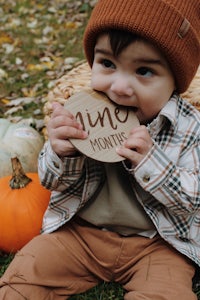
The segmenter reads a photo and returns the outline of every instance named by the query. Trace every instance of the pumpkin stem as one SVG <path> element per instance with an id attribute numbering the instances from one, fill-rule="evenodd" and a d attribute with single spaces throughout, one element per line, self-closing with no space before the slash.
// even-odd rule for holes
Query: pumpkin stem
<path id="1" fill-rule="evenodd" d="M 12 172 L 12 177 L 9 184 L 12 189 L 17 189 L 24 188 L 27 184 L 33 180 L 27 176 L 24 171 L 22 167 L 21 163 L 17 157 L 13 157 L 15 158 L 11 158 L 12 169 L 13 173 Z"/>

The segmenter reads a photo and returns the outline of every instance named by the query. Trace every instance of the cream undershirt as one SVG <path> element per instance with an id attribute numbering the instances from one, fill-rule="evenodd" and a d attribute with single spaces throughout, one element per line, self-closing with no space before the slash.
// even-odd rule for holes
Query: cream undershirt
<path id="1" fill-rule="evenodd" d="M 107 179 L 103 187 L 97 196 L 95 200 L 90 201 L 79 213 L 79 217 L 94 225 L 106 229 L 117 232 L 122 235 L 128 236 L 129 235 L 137 234 L 150 237 L 154 236 L 156 233 L 155 227 L 140 203 L 139 203 L 130 183 L 129 176 L 121 163 L 110 163 L 105 165 Z M 135 180 L 135 184 L 138 185 L 138 184 Z"/>

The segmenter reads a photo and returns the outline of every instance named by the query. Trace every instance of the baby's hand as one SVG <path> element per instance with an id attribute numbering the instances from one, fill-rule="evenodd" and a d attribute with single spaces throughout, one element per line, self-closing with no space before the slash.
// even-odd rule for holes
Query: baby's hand
<path id="1" fill-rule="evenodd" d="M 69 138 L 84 139 L 87 137 L 87 133 L 82 129 L 82 125 L 78 123 L 73 115 L 60 104 L 58 103 L 53 103 L 53 111 L 51 117 L 51 118 L 48 123 L 47 128 L 49 138 L 53 151 L 59 156 L 69 156 L 74 155 L 77 151 L 74 146 L 73 146 L 69 140 Z"/>
<path id="2" fill-rule="evenodd" d="M 146 127 L 147 126 L 142 125 L 132 129 L 127 139 L 122 146 L 116 149 L 117 153 L 121 156 L 122 156 L 131 161 L 132 165 L 133 168 L 137 166 L 142 160 L 153 146 L 153 142 Z"/>

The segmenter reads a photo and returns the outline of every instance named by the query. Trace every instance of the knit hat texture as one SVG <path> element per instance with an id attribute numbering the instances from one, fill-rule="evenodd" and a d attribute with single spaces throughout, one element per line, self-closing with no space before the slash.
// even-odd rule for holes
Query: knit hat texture
<path id="1" fill-rule="evenodd" d="M 84 47 L 87 60 L 92 67 L 94 56 L 94 48 L 98 35 L 110 29 L 114 29 L 125 30 L 143 37 L 156 46 L 166 58 L 174 75 L 177 91 L 182 94 L 188 87 L 195 74 L 200 63 L 200 0 L 99 0 L 94 9 L 91 16 L 85 31 L 84 38 Z"/>

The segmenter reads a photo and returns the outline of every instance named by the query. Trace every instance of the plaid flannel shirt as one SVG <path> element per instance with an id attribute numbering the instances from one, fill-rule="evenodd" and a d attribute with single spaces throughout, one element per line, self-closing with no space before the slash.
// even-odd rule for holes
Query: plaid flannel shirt
<path id="1" fill-rule="evenodd" d="M 154 143 L 152 148 L 146 156 L 135 169 L 128 169 L 124 162 L 119 163 L 123 163 L 126 170 L 139 184 L 142 190 L 149 195 L 145 200 L 141 197 L 138 199 L 146 212 L 153 222 L 160 236 L 179 251 L 188 257 L 200 267 L 200 113 L 191 105 L 185 101 L 178 95 L 174 94 L 156 118 L 148 125 L 148 129 Z M 95 195 L 98 189 L 100 189 L 106 179 L 103 163 L 93 160 L 83 155 L 71 158 L 66 157 L 60 158 L 55 154 L 51 148 L 49 141 L 47 141 L 44 146 L 40 154 L 39 159 L 38 171 L 42 185 L 51 190 L 52 193 L 49 205 L 44 216 L 42 232 L 46 233 L 54 231 L 72 218 L 88 200 L 95 199 Z"/>

